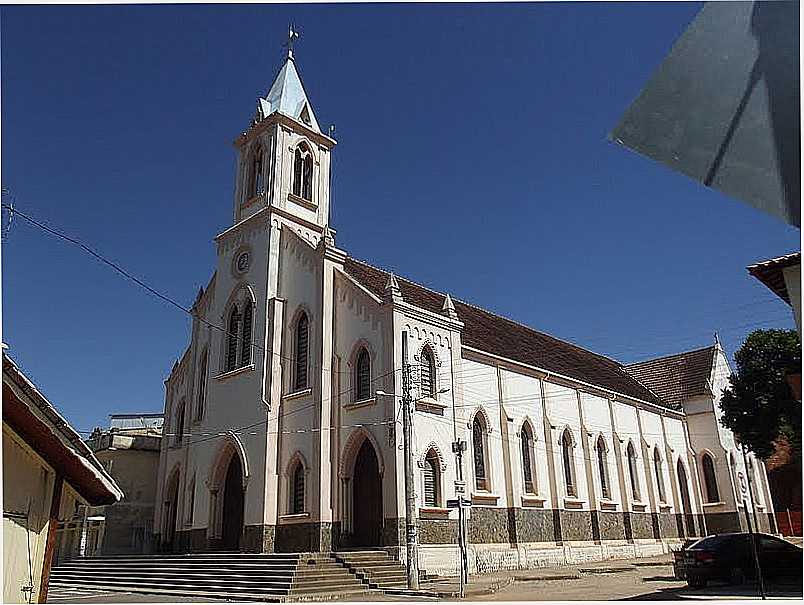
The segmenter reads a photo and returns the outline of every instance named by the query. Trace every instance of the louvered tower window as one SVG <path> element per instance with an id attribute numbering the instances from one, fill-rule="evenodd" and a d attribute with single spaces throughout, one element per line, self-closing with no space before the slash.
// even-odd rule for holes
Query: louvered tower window
<path id="1" fill-rule="evenodd" d="M 308 362 L 309 340 L 309 322 L 306 314 L 302 314 L 297 321 L 295 337 L 295 375 L 294 386 L 295 390 L 299 390 L 307 388 L 308 384 Z"/>
<path id="2" fill-rule="evenodd" d="M 473 422 L 473 428 L 472 432 L 473 442 L 473 452 L 476 487 L 479 490 L 488 490 L 488 485 L 486 473 L 484 436 L 486 427 L 481 415 L 477 414 Z"/>
<path id="3" fill-rule="evenodd" d="M 249 302 L 247 302 L 244 309 L 243 318 L 240 367 L 251 364 L 251 351 L 253 315 L 253 305 Z"/>
<path id="4" fill-rule="evenodd" d="M 421 355 L 420 372 L 420 380 L 421 396 L 428 397 L 435 399 L 436 395 L 435 373 L 436 369 L 434 356 L 430 348 L 426 346 L 422 351 Z"/>
<path id="5" fill-rule="evenodd" d="M 240 324 L 240 315 L 237 306 L 234 306 L 231 311 L 227 331 L 227 345 L 226 364 L 225 368 L 227 372 L 233 370 L 237 367 L 237 346 Z"/>
<path id="6" fill-rule="evenodd" d="M 597 456 L 598 470 L 600 478 L 601 489 L 602 497 L 607 499 L 610 498 L 607 457 L 606 445 L 602 435 L 598 439 L 596 447 L 597 451 Z"/>
<path id="7" fill-rule="evenodd" d="M 568 428 L 563 433 L 561 441 L 563 466 L 565 483 L 566 487 L 567 495 L 573 497 L 577 495 L 573 456 L 573 440 Z"/>
<path id="8" fill-rule="evenodd" d="M 293 193 L 298 196 L 306 200 L 312 200 L 312 175 L 313 163 L 312 154 L 306 144 L 302 143 L 296 149 L 294 155 L 294 166 Z"/>
<path id="9" fill-rule="evenodd" d="M 257 146 L 253 151 L 251 167 L 249 198 L 263 194 L 265 190 L 264 179 L 263 158 L 264 154 L 261 147 Z"/>
<path id="10" fill-rule="evenodd" d="M 292 491 L 291 510 L 292 514 L 299 514 L 304 512 L 304 494 L 305 484 L 304 469 L 302 463 L 298 461 L 292 475 Z"/>
<path id="11" fill-rule="evenodd" d="M 355 368 L 355 386 L 354 401 L 361 401 L 370 398 L 371 394 L 370 359 L 368 351 L 363 347 L 357 356 Z"/>
<path id="12" fill-rule="evenodd" d="M 525 492 L 532 494 L 536 493 L 534 477 L 532 454 L 534 441 L 532 431 L 527 421 L 522 427 L 521 436 L 521 452 Z"/>
<path id="13" fill-rule="evenodd" d="M 665 486 L 664 481 L 662 461 L 658 448 L 654 448 L 654 470 L 656 477 L 659 498 L 660 502 L 666 502 Z"/>
<path id="14" fill-rule="evenodd" d="M 424 469 L 424 502 L 426 507 L 435 507 L 439 506 L 440 498 L 440 466 L 438 457 L 435 451 L 431 449 L 426 455 Z"/>
<path id="15" fill-rule="evenodd" d="M 639 501 L 640 499 L 640 491 L 638 473 L 636 452 L 632 442 L 629 442 L 627 449 L 627 459 L 632 495 L 634 500 Z"/>

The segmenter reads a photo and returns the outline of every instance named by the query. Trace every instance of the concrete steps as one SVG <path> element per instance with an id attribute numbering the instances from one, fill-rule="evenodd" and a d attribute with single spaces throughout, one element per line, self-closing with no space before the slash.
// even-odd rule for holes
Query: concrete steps
<path id="1" fill-rule="evenodd" d="M 275 554 L 214 553 L 183 555 L 150 555 L 107 557 L 67 560 L 52 569 L 50 584 L 67 588 L 87 588 L 99 590 L 237 600 L 291 601 L 342 598 L 368 593 L 369 587 L 344 565 L 328 554 Z"/>
<path id="2" fill-rule="evenodd" d="M 334 558 L 342 563 L 371 588 L 380 590 L 407 587 L 407 576 L 405 567 L 393 559 L 384 551 L 362 551 L 344 551 L 334 553 Z"/>

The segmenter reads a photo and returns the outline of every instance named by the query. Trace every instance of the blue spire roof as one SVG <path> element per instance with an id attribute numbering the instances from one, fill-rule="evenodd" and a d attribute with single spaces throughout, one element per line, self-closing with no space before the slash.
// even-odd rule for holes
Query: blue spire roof
<path id="1" fill-rule="evenodd" d="M 317 132 L 321 132 L 292 57 L 288 57 L 270 89 L 267 96 L 258 100 L 257 115 L 257 121 L 261 121 L 272 113 L 277 112 L 307 125 Z"/>

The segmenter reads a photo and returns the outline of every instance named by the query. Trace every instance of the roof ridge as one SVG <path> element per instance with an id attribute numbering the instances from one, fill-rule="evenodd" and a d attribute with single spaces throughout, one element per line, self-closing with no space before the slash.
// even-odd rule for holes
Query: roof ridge
<path id="1" fill-rule="evenodd" d="M 499 314 L 472 303 L 467 302 L 459 298 L 451 297 L 454 303 L 462 304 L 521 327 L 535 333 L 579 350 L 615 364 L 626 375 L 630 378 L 634 378 L 624 370 L 625 365 L 617 360 L 607 356 L 585 348 L 581 346 L 536 329 L 526 324 Z M 446 294 L 438 291 L 395 273 L 397 278 L 412 284 L 439 296 L 446 296 Z M 389 271 L 371 264 L 365 261 L 349 256 L 349 259 L 372 268 L 381 272 L 388 273 Z"/>
<path id="2" fill-rule="evenodd" d="M 623 367 L 628 368 L 652 362 L 670 359 L 674 357 L 679 357 L 712 349 L 714 349 L 718 346 L 715 344 L 710 345 L 676 353 L 650 358 L 624 364 Z"/>

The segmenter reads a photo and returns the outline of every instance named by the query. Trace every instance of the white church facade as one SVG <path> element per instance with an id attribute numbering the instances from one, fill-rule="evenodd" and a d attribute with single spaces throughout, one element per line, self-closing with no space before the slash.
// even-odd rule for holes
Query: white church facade
<path id="1" fill-rule="evenodd" d="M 197 296 L 189 346 L 166 380 L 165 425 L 158 474 L 155 538 L 164 550 L 324 551 L 373 546 L 404 558 L 405 514 L 401 418 L 403 337 L 414 372 L 414 465 L 421 567 L 429 572 L 456 573 L 457 511 L 445 507 L 459 478 L 452 442 L 467 441 L 461 476 L 472 505 L 468 527 L 471 570 L 534 566 L 563 561 L 660 553 L 682 537 L 740 528 L 748 517 L 742 495 L 748 471 L 757 505 L 751 513 L 761 528 L 772 528 L 773 514 L 763 463 L 750 457 L 747 470 L 731 434 L 718 424 L 718 399 L 730 371 L 720 346 L 627 366 L 363 263 L 337 247 L 329 221 L 330 156 L 336 142 L 320 130 L 291 54 L 265 98 L 259 98 L 255 120 L 235 141 L 238 157 L 232 226 L 216 236 L 218 262 L 210 282 Z"/>

